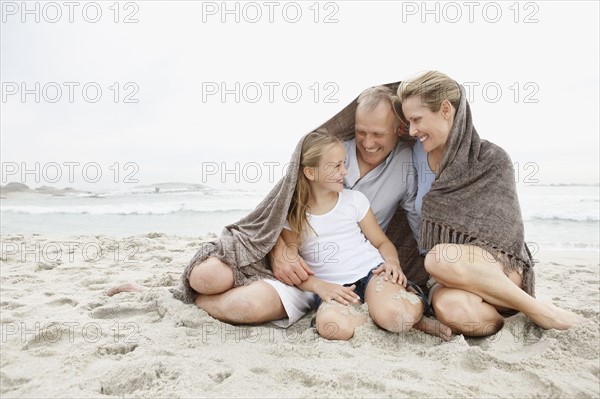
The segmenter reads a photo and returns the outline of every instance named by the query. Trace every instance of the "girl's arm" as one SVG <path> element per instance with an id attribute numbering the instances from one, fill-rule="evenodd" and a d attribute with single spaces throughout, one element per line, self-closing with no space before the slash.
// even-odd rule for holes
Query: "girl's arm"
<path id="1" fill-rule="evenodd" d="M 379 225 L 372 210 L 373 209 L 369 209 L 368 213 L 359 223 L 360 228 L 365 236 L 379 251 L 384 260 L 384 264 L 373 271 L 373 274 L 378 274 L 385 271 L 385 279 L 393 283 L 398 283 L 406 287 L 407 279 L 401 268 L 397 250 L 393 243 L 387 237 Z"/>
<path id="2" fill-rule="evenodd" d="M 348 287 L 339 284 L 329 283 L 310 275 L 307 279 L 299 284 L 296 284 L 296 287 L 304 291 L 312 292 L 318 295 L 324 301 L 334 300 L 348 306 L 349 302 L 356 303 L 360 302 L 360 298 L 355 292 L 354 294 L 355 285 Z M 293 261 L 299 257 L 298 250 L 298 246 L 294 235 L 290 230 L 283 229 L 281 235 L 287 246 L 287 250 L 284 256 L 288 261 Z"/>

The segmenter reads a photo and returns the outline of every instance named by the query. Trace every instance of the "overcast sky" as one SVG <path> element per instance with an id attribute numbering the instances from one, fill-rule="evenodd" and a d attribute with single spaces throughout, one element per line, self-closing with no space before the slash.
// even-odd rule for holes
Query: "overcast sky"
<path id="1" fill-rule="evenodd" d="M 475 2 L 426 2 L 388 2 L 360 1 L 314 2 L 226 2 L 182 1 L 84 2 L 27 3 L 3 1 L 2 8 L 0 73 L 2 82 L 1 131 L 2 182 L 19 181 L 35 187 L 57 181 L 56 186 L 101 189 L 173 181 L 234 186 L 244 187 L 265 186 L 279 178 L 299 138 L 331 117 L 368 86 L 401 80 L 427 69 L 441 70 L 469 88 L 475 125 L 480 135 L 506 149 L 515 163 L 520 183 L 599 183 L 599 10 L 597 1 Z M 39 163 L 39 179 L 34 172 L 23 176 L 23 168 L 34 170 Z M 94 184 L 98 169 L 103 175 Z"/>

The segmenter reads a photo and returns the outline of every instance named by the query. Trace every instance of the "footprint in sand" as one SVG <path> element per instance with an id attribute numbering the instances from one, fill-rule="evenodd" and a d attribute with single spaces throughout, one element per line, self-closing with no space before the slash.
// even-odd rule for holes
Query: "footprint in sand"
<path id="1" fill-rule="evenodd" d="M 73 327 L 62 323 L 54 322 L 42 325 L 37 323 L 35 330 L 36 331 L 32 338 L 26 340 L 28 341 L 23 345 L 22 350 L 26 350 L 44 348 L 50 345 L 56 345 L 65 342 L 71 342 L 74 338 L 74 332 Z"/>
<path id="2" fill-rule="evenodd" d="M 70 298 L 61 298 L 53 300 L 47 303 L 46 304 L 53 307 L 57 307 L 65 305 L 69 305 L 69 306 L 73 307 L 77 306 L 80 303 Z"/>
<path id="3" fill-rule="evenodd" d="M 109 355 L 124 355 L 128 353 L 133 352 L 138 346 L 138 344 L 127 344 L 123 343 L 123 344 L 110 345 L 106 345 L 98 347 L 97 351 L 98 355 L 102 356 Z"/>
<path id="4" fill-rule="evenodd" d="M 36 270 L 36 272 L 43 271 L 52 270 L 61 264 L 62 262 L 59 261 L 55 263 L 47 263 L 41 262 L 37 265 Z"/>
<path id="5" fill-rule="evenodd" d="M 144 360 L 133 361 L 123 366 L 114 368 L 100 378 L 100 386 L 99 393 L 103 395 L 109 395 L 122 397 L 128 395 L 138 392 L 136 396 L 149 397 L 149 394 L 144 395 L 139 393 L 146 391 L 150 391 L 166 384 L 171 383 L 179 378 L 180 373 L 167 366 L 161 362 L 156 360 L 142 359 Z"/>
<path id="6" fill-rule="evenodd" d="M 18 302 L 12 301 L 4 301 L 0 302 L 0 308 L 7 310 L 13 310 L 21 307 L 24 306 L 24 305 Z"/>
<path id="7" fill-rule="evenodd" d="M 0 393 L 5 394 L 22 386 L 26 384 L 32 380 L 30 378 L 18 377 L 11 378 L 4 372 L 0 372 Z"/>
<path id="8" fill-rule="evenodd" d="M 224 370 L 226 371 L 221 371 L 210 373 L 208 374 L 211 379 L 216 383 L 220 384 L 228 378 L 233 374 L 231 370 Z"/>
<path id="9" fill-rule="evenodd" d="M 90 317 L 97 319 L 113 319 L 128 318 L 133 316 L 146 315 L 152 316 L 153 319 L 161 320 L 165 313 L 164 309 L 160 308 L 155 300 L 150 302 L 123 302 L 112 304 L 103 305 L 95 308 L 90 312 Z"/>

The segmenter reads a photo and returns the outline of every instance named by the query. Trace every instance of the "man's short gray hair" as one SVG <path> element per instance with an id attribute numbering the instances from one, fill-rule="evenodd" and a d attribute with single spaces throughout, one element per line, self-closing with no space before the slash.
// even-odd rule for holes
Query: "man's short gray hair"
<path id="1" fill-rule="evenodd" d="M 396 131 L 400 124 L 400 120 L 394 109 L 394 100 L 396 96 L 393 90 L 386 86 L 374 86 L 363 91 L 359 96 L 357 100 L 358 108 L 362 109 L 368 112 L 374 110 L 380 102 L 384 101 L 389 104 L 394 116 L 393 130 Z"/>
<path id="2" fill-rule="evenodd" d="M 381 101 L 385 101 L 392 105 L 395 94 L 392 89 L 386 86 L 375 86 L 367 89 L 362 92 L 357 99 L 357 103 L 359 107 L 369 111 L 373 110 Z"/>

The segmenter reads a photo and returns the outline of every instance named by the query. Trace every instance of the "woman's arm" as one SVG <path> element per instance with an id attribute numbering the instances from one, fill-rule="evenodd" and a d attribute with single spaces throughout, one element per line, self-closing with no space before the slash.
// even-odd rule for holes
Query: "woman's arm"
<path id="1" fill-rule="evenodd" d="M 373 246 L 377 248 L 384 260 L 384 264 L 373 271 L 373 274 L 378 274 L 385 270 L 385 279 L 393 283 L 398 283 L 406 287 L 407 279 L 401 269 L 398 254 L 395 246 L 387 237 L 379 225 L 372 210 L 370 208 L 366 216 L 358 223 L 363 233 Z"/>

